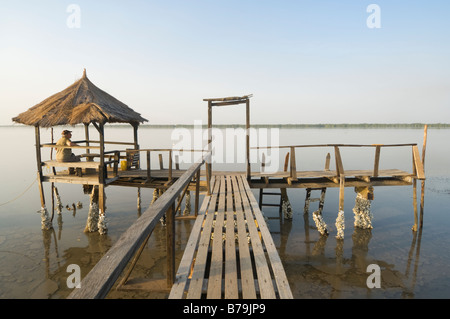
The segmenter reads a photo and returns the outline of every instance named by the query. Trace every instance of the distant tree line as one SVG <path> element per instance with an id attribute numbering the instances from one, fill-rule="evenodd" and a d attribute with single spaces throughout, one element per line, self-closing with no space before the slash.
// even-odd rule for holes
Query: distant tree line
<path id="1" fill-rule="evenodd" d="M 292 129 L 319 128 L 326 128 L 330 129 L 337 128 L 358 128 L 362 129 L 385 128 L 414 129 L 422 129 L 426 123 L 389 123 L 391 124 L 383 123 L 347 123 L 335 124 L 325 123 L 323 124 L 252 124 L 251 128 L 269 128 Z M 145 124 L 140 127 L 157 128 L 193 128 L 197 126 L 187 124 Z M 245 128 L 245 124 L 214 124 L 213 127 L 218 128 Z M 450 124 L 446 123 L 434 123 L 432 124 L 428 124 L 428 128 L 450 128 Z M 207 125 L 202 125 L 203 128 L 207 128 Z"/>

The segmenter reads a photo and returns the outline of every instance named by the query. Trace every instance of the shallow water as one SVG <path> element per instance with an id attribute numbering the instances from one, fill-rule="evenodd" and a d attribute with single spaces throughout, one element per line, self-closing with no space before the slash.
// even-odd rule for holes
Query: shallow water
<path id="1" fill-rule="evenodd" d="M 317 207 L 317 203 L 311 203 L 309 214 L 303 214 L 305 190 L 288 189 L 288 193 L 294 212 L 293 220 L 278 219 L 278 209 L 263 209 L 269 220 L 269 226 L 284 265 L 295 298 L 450 298 L 449 245 L 450 172 L 448 166 L 450 151 L 445 146 L 450 136 L 450 130 L 429 129 L 426 159 L 427 179 L 425 185 L 424 228 L 418 232 L 412 232 L 413 218 L 413 187 L 376 187 L 372 208 L 374 217 L 372 230 L 354 229 L 352 209 L 356 194 L 351 187 L 345 190 L 345 237 L 343 241 L 337 240 L 334 223 L 337 216 L 338 189 L 328 189 L 323 214 L 331 232 L 328 237 L 319 236 L 311 214 Z M 0 200 L 0 298 L 66 298 L 71 291 L 67 286 L 67 265 L 79 264 L 83 277 L 148 206 L 152 199 L 152 189 L 141 189 L 141 210 L 137 206 L 137 188 L 110 187 L 106 188 L 109 229 L 106 236 L 83 232 L 89 207 L 89 196 L 84 194 L 80 185 L 57 184 L 64 208 L 61 217 L 55 213 L 52 231 L 40 230 L 40 200 L 36 180 L 36 169 L 33 128 L 18 126 L 14 127 L 0 127 L 2 149 L 15 152 L 14 162 L 3 155 L 0 161 L 3 180 Z M 423 131 L 409 129 L 289 129 L 277 132 L 281 145 L 333 143 L 417 143 L 421 149 Z M 158 225 L 130 278 L 165 279 L 165 228 Z M 140 147 L 145 148 L 166 148 L 176 144 L 171 138 L 173 130 L 141 128 L 139 134 Z M 410 148 L 398 151 L 381 151 L 380 168 L 397 168 L 410 170 L 412 166 Z M 354 169 L 369 169 L 373 167 L 373 151 L 357 152 L 351 149 L 342 151 L 344 166 Z M 297 168 L 302 169 L 323 169 L 326 150 L 308 150 L 297 153 Z M 118 290 L 112 289 L 108 298 L 166 298 L 168 294 Z M 180 259 L 192 222 L 177 220 L 177 258 Z M 370 273 L 366 272 L 368 264 L 378 264 L 381 270 L 381 288 L 368 289 L 366 282 Z M 132 128 L 113 127 L 106 130 L 107 140 L 132 140 Z M 214 165 L 216 169 L 241 168 L 242 163 L 235 166 L 226 163 Z M 81 139 L 84 135 L 82 127 L 74 127 L 74 139 Z M 46 182 L 45 189 L 47 203 L 51 202 L 50 186 Z M 42 130 L 43 142 L 49 142 L 50 130 Z M 66 208 L 80 201 L 83 207 L 75 210 Z M 281 162 L 285 155 L 276 154 Z"/>

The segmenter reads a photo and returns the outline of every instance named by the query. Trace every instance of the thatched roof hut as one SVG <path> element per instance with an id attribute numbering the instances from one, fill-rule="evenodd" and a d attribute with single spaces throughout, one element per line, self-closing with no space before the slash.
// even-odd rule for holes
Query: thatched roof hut
<path id="1" fill-rule="evenodd" d="M 28 110 L 11 119 L 15 122 L 35 127 L 36 153 L 39 182 L 41 201 L 41 207 L 45 208 L 45 201 L 42 183 L 44 181 L 42 167 L 45 165 L 41 158 L 41 148 L 47 146 L 53 147 L 55 143 L 45 144 L 41 144 L 40 137 L 40 127 L 51 127 L 61 125 L 74 125 L 83 123 L 85 127 L 85 140 L 81 141 L 77 141 L 77 143 L 85 143 L 86 153 L 92 157 L 97 156 L 101 159 L 98 171 L 99 179 L 99 206 L 103 213 L 105 208 L 104 202 L 105 170 L 105 148 L 104 127 L 105 123 L 129 123 L 133 127 L 134 133 L 134 143 L 109 142 L 116 144 L 120 144 L 133 145 L 135 150 L 139 150 L 137 131 L 140 123 L 146 122 L 146 119 L 123 103 L 94 85 L 86 76 L 86 70 L 84 70 L 83 77 L 64 90 L 51 96 Z M 89 125 L 92 123 L 99 133 L 100 141 L 91 141 L 89 138 Z M 99 154 L 91 154 L 89 150 L 93 148 L 99 150 Z M 92 146 L 93 143 L 99 143 L 99 146 Z"/>
<path id="2" fill-rule="evenodd" d="M 60 125 L 70 125 L 94 123 L 105 124 L 106 122 L 113 123 L 129 123 L 136 126 L 149 120 L 144 118 L 125 104 L 94 85 L 86 76 L 86 70 L 84 70 L 83 77 L 62 91 L 53 95 L 22 113 L 12 119 L 15 122 L 33 126 L 46 127 L 50 127 Z"/>

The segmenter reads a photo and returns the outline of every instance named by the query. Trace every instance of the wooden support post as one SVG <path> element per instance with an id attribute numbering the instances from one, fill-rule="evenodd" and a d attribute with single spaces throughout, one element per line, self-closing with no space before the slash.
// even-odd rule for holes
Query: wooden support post
<path id="1" fill-rule="evenodd" d="M 413 231 L 417 231 L 418 227 L 418 219 L 417 200 L 417 180 L 415 177 L 413 180 L 413 200 L 414 218 L 414 224 L 412 228 Z"/>
<path id="2" fill-rule="evenodd" d="M 343 211 L 344 209 L 344 197 L 345 179 L 344 174 L 341 174 L 340 177 L 340 183 L 339 200 L 339 211 Z"/>
<path id="3" fill-rule="evenodd" d="M 263 151 L 262 155 L 261 164 L 261 172 L 263 173 L 265 170 L 265 154 Z"/>
<path id="4" fill-rule="evenodd" d="M 209 162 L 206 162 L 205 169 L 206 167 L 206 175 L 207 191 L 207 195 L 211 195 L 211 166 L 209 166 Z"/>
<path id="5" fill-rule="evenodd" d="M 419 179 L 424 180 L 425 178 L 424 169 L 423 164 L 420 158 L 420 156 L 417 145 L 413 145 L 415 146 L 412 146 L 413 152 L 413 159 L 414 165 L 416 172 L 416 177 Z"/>
<path id="6" fill-rule="evenodd" d="M 210 181 L 211 178 L 212 164 L 212 116 L 212 102 L 208 100 L 208 150 L 211 154 L 210 160 L 206 163 L 206 167 L 207 177 Z M 208 194 L 210 194 L 209 190 L 208 189 Z"/>
<path id="7" fill-rule="evenodd" d="M 414 220 L 414 225 L 412 226 L 412 230 L 415 231 L 417 231 L 418 224 L 417 205 L 417 169 L 415 163 L 415 158 L 414 149 L 412 149 L 412 170 L 414 175 L 413 180 L 413 200 Z"/>
<path id="8" fill-rule="evenodd" d="M 200 187 L 200 169 L 199 169 L 196 174 L 196 179 L 195 196 L 195 216 L 197 217 L 199 210 L 199 205 Z"/>
<path id="9" fill-rule="evenodd" d="M 159 158 L 159 161 L 160 169 L 163 170 L 163 159 L 162 154 L 158 154 Z"/>
<path id="10" fill-rule="evenodd" d="M 288 168 L 290 154 L 288 151 L 285 157 L 284 168 L 284 172 L 286 172 Z"/>
<path id="11" fill-rule="evenodd" d="M 151 163 L 150 158 L 151 160 L 150 154 L 150 150 L 147 150 L 146 155 L 147 153 L 147 181 L 150 182 L 151 176 Z"/>
<path id="12" fill-rule="evenodd" d="M 377 144 L 375 154 L 374 169 L 373 176 L 376 177 L 378 176 L 379 168 L 379 164 L 380 154 L 381 146 Z"/>
<path id="13" fill-rule="evenodd" d="M 103 229 L 100 221 L 104 221 L 105 215 L 106 204 L 105 191 L 105 184 L 106 168 L 104 163 L 105 161 L 105 149 L 104 128 L 104 124 L 99 122 L 98 128 L 100 139 L 100 155 L 99 178 L 99 219 L 100 217 L 99 226 L 99 232 L 102 234 L 106 233 L 106 229 Z"/>
<path id="14" fill-rule="evenodd" d="M 84 123 L 85 134 L 86 146 L 90 146 L 89 139 L 89 123 Z M 90 154 L 90 148 L 88 148 L 90 147 L 86 148 L 86 153 L 89 154 Z M 86 161 L 93 160 L 93 158 L 87 157 Z"/>
<path id="15" fill-rule="evenodd" d="M 137 150 L 139 149 L 138 138 L 138 131 L 139 123 L 132 123 L 133 130 L 134 142 L 134 149 Z M 137 164 L 136 168 L 139 169 L 140 167 L 140 161 L 138 161 Z M 139 152 L 138 151 L 137 156 L 140 156 Z"/>
<path id="16" fill-rule="evenodd" d="M 423 226 L 424 203 L 425 181 L 425 180 L 421 180 L 421 193 L 420 212 L 420 222 L 419 227 L 422 228 Z M 427 125 L 425 125 L 424 128 L 423 149 L 422 147 L 422 161 L 424 173 L 425 173 L 425 157 L 426 153 L 427 135 Z"/>
<path id="17" fill-rule="evenodd" d="M 290 175 L 289 180 L 292 181 L 296 181 L 297 179 L 297 173 L 296 162 L 295 151 L 295 147 L 291 146 L 290 149 Z"/>
<path id="18" fill-rule="evenodd" d="M 169 154 L 169 163 L 168 180 L 171 181 L 172 179 L 172 169 L 173 163 L 172 156 L 172 152 L 170 149 Z"/>
<path id="19" fill-rule="evenodd" d="M 344 170 L 342 162 L 342 160 L 339 148 L 338 146 L 334 146 L 335 152 L 336 171 L 338 179 L 341 175 L 345 174 L 344 173 Z"/>
<path id="20" fill-rule="evenodd" d="M 175 169 L 178 170 L 180 169 L 179 162 L 179 155 L 175 155 Z"/>
<path id="21" fill-rule="evenodd" d="M 39 126 L 35 126 L 35 136 L 36 150 L 37 170 L 37 176 L 38 180 L 39 188 L 41 203 L 41 208 L 45 208 L 45 199 L 43 186 L 42 179 L 43 178 L 42 173 L 42 166 L 41 151 L 40 134 L 40 130 Z"/>
<path id="22" fill-rule="evenodd" d="M 247 180 L 250 181 L 251 176 L 250 157 L 250 101 L 248 98 L 246 101 L 246 152 L 247 172 Z"/>
<path id="23" fill-rule="evenodd" d="M 138 138 L 138 129 L 139 123 L 133 123 L 131 124 L 133 128 L 134 145 L 134 149 L 139 149 Z"/>
<path id="24" fill-rule="evenodd" d="M 166 213 L 166 244 L 167 266 L 167 285 L 169 288 L 172 287 L 175 281 L 175 221 L 175 206 L 173 202 L 169 208 Z"/>
<path id="25" fill-rule="evenodd" d="M 105 200 L 105 189 L 104 184 L 99 184 L 99 213 L 100 215 L 104 215 L 105 213 L 105 209 L 106 205 Z"/>
<path id="26" fill-rule="evenodd" d="M 327 171 L 331 170 L 330 169 L 330 160 L 331 156 L 330 153 L 327 153 L 325 164 L 324 170 Z"/>

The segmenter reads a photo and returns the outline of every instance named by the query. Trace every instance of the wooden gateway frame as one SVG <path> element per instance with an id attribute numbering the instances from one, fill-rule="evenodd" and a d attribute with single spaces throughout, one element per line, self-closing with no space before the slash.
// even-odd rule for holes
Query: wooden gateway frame
<path id="1" fill-rule="evenodd" d="M 226 106 L 244 104 L 246 105 L 246 172 L 247 180 L 250 180 L 251 176 L 250 159 L 250 99 L 252 96 L 252 94 L 239 97 L 238 96 L 221 98 L 207 98 L 202 100 L 208 102 L 208 151 L 212 153 L 212 108 L 219 106 Z M 209 176 L 211 176 L 212 165 L 208 162 L 207 169 L 209 172 Z"/>

